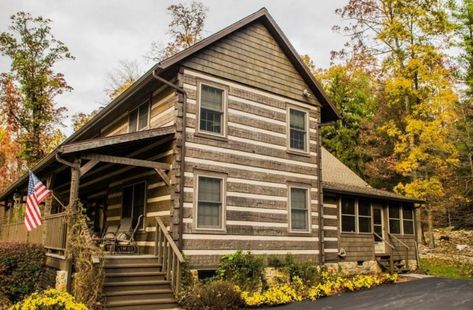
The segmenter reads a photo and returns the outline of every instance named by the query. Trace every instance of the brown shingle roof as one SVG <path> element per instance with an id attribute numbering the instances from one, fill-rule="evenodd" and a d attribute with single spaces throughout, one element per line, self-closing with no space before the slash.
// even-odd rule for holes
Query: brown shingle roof
<path id="1" fill-rule="evenodd" d="M 354 172 L 324 148 L 321 148 L 322 160 L 322 182 L 323 190 L 327 192 L 333 192 L 367 197 L 410 202 L 417 203 L 421 203 L 424 201 L 418 199 L 410 198 L 387 191 L 378 189 L 372 187 Z"/>

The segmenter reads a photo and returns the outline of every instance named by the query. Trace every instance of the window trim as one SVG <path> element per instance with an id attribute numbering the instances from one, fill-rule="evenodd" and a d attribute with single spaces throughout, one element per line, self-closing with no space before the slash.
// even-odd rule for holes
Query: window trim
<path id="1" fill-rule="evenodd" d="M 135 108 L 129 111 L 128 112 L 128 116 L 127 123 L 128 121 L 127 132 L 130 133 L 137 132 L 145 130 L 150 129 L 151 113 L 151 101 L 147 98 L 145 101 L 140 104 Z M 140 115 L 139 114 L 139 109 L 144 105 L 148 105 L 147 126 L 146 126 L 141 129 L 139 129 L 139 119 Z M 130 118 L 131 114 L 136 111 L 137 111 L 137 120 L 136 118 L 137 124 L 136 122 L 137 127 L 136 131 L 130 131 Z"/>
<path id="2" fill-rule="evenodd" d="M 391 218 L 390 213 L 390 206 L 393 204 L 388 202 L 387 205 L 387 213 L 388 222 L 387 220 L 388 228 L 388 233 L 394 235 L 400 236 L 404 235 L 403 229 L 402 214 L 402 207 L 403 207 L 401 203 L 396 203 L 397 208 L 398 206 L 399 212 L 399 218 Z M 399 233 L 392 233 L 391 230 L 390 223 L 391 219 L 398 220 L 399 220 L 400 224 L 399 223 L 400 231 Z"/>
<path id="3" fill-rule="evenodd" d="M 373 202 L 368 199 L 364 199 L 369 202 L 370 214 L 371 212 L 370 218 L 371 226 L 370 224 L 371 230 L 371 232 L 360 232 L 359 227 L 359 202 L 360 198 L 345 197 L 341 197 L 340 196 L 338 205 L 339 209 L 339 221 L 340 229 L 339 229 L 341 234 L 355 234 L 368 235 L 372 235 L 374 230 L 373 223 Z M 355 221 L 355 232 L 343 231 L 342 220 L 343 213 L 342 212 L 342 200 L 344 199 L 350 199 L 354 200 L 355 214 L 354 213 Z M 362 215 L 362 217 L 368 218 L 368 216 L 366 216 Z M 350 214 L 345 214 L 348 215 Z"/>
<path id="4" fill-rule="evenodd" d="M 197 112 L 196 133 L 201 135 L 222 138 L 226 138 L 227 136 L 228 101 L 228 86 L 213 82 L 205 80 L 197 80 L 197 92 L 196 96 L 197 100 L 196 105 L 197 103 L 197 109 L 196 114 Z M 222 111 L 223 115 L 222 126 L 222 133 L 218 133 L 202 130 L 200 129 L 201 111 L 201 93 L 202 93 L 201 89 L 202 85 L 218 89 L 223 91 L 223 102 Z"/>
<path id="5" fill-rule="evenodd" d="M 311 153 L 310 152 L 310 113 L 309 115 L 310 110 L 300 107 L 289 104 L 287 104 L 286 111 L 286 131 L 287 147 L 287 151 L 293 152 L 306 155 Z M 291 148 L 290 139 L 290 111 L 293 110 L 305 113 L 305 125 L 306 129 L 305 140 L 305 149 L 303 150 L 295 148 Z"/>
<path id="6" fill-rule="evenodd" d="M 312 206 L 310 192 L 311 187 L 310 186 L 300 185 L 288 185 L 288 201 L 287 205 L 288 217 L 288 232 L 291 233 L 311 233 L 312 231 L 311 208 Z M 308 217 L 307 225 L 307 229 L 305 230 L 297 229 L 293 229 L 292 226 L 292 218 L 291 193 L 293 188 L 296 189 L 301 189 L 306 190 L 307 212 L 307 219 Z"/>
<path id="7" fill-rule="evenodd" d="M 121 189 L 121 211 L 120 218 L 123 218 L 123 205 L 124 207 L 123 200 L 123 189 L 127 187 L 133 186 L 133 187 L 138 184 L 143 183 L 144 185 L 144 202 L 143 213 L 142 224 L 138 229 L 138 231 L 144 231 L 146 226 L 145 220 L 146 221 L 147 200 L 148 196 L 147 183 L 146 179 L 141 181 L 134 182 L 132 183 L 128 183 L 122 186 Z M 132 212 L 132 216 L 133 216 L 134 206 L 134 202 L 133 200 Z M 133 188 L 133 192 L 134 194 L 134 190 Z"/>
<path id="8" fill-rule="evenodd" d="M 193 216 L 193 230 L 201 232 L 226 232 L 226 200 L 227 178 L 226 174 L 209 172 L 194 172 L 194 197 L 193 205 L 194 209 Z M 198 196 L 199 192 L 199 177 L 204 177 L 217 179 L 221 179 L 221 200 L 222 204 L 221 221 L 221 227 L 198 227 L 198 204 L 199 200 Z"/>
<path id="9" fill-rule="evenodd" d="M 412 219 L 404 219 L 404 215 L 403 212 L 405 208 L 405 204 L 401 204 L 400 215 L 402 224 L 401 225 L 401 229 L 402 235 L 410 236 L 414 236 L 415 234 L 415 217 L 414 210 L 411 208 L 406 208 L 406 210 L 410 210 L 410 211 L 412 215 Z M 412 222 L 413 233 L 412 234 L 408 233 L 405 233 L 404 226 L 404 220 Z"/>

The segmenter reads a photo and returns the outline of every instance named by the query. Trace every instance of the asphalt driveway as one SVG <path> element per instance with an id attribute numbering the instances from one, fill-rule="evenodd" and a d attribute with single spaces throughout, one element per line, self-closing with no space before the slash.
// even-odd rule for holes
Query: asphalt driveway
<path id="1" fill-rule="evenodd" d="M 412 309 L 419 310 L 425 309 L 428 310 L 473 309 L 473 281 L 463 280 L 454 280 L 435 278 L 426 278 L 408 282 L 381 286 L 372 289 L 355 292 L 343 293 L 337 296 L 321 298 L 315 302 L 306 302 L 294 303 L 278 307 L 270 308 L 274 310 L 296 310 L 309 309 L 318 310 L 341 309 L 399 309 L 408 310 Z"/>

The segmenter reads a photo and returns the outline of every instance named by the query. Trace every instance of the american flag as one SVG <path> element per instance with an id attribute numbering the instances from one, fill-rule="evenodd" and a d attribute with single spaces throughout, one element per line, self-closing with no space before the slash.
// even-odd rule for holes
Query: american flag
<path id="1" fill-rule="evenodd" d="M 42 224 L 41 212 L 40 211 L 39 206 L 50 194 L 50 192 L 40 180 L 30 170 L 29 174 L 28 193 L 26 203 L 25 226 L 27 231 L 31 231 Z"/>

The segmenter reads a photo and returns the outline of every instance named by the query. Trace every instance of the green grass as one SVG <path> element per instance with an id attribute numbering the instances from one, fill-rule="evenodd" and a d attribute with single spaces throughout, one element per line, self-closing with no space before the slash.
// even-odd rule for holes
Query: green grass
<path id="1" fill-rule="evenodd" d="M 434 258 L 425 259 L 425 258 L 420 260 L 420 268 L 424 273 L 438 277 L 453 279 L 466 279 L 473 280 L 473 265 L 463 265 L 447 260 L 445 260 Z"/>

